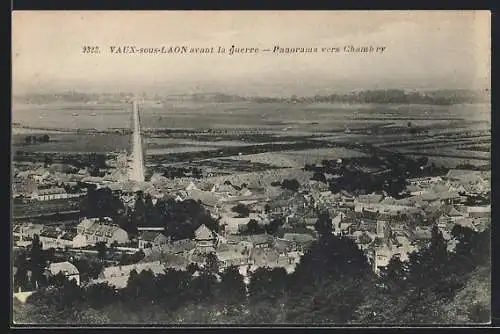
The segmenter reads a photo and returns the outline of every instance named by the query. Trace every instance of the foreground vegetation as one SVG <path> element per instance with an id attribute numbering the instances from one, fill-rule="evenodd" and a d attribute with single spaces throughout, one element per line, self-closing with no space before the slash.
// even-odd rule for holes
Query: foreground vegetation
<path id="1" fill-rule="evenodd" d="M 169 270 L 155 278 L 151 272 L 132 273 L 127 288 L 117 291 L 105 284 L 94 285 L 82 288 L 59 277 L 52 281 L 56 288 L 40 291 L 31 296 L 25 305 L 14 301 L 14 320 L 18 323 L 127 324 L 174 324 L 178 323 L 245 324 L 279 323 L 312 324 L 383 323 L 390 324 L 487 323 L 490 317 L 489 286 L 490 230 L 479 233 L 457 225 L 452 233 L 458 243 L 454 252 L 448 252 L 446 243 L 438 229 L 434 228 L 431 242 L 416 253 L 411 254 L 409 262 L 403 263 L 394 258 L 380 277 L 374 275 L 363 254 L 349 238 L 331 236 L 328 225 L 318 220 L 316 227 L 320 237 L 303 256 L 294 273 L 288 275 L 283 268 L 260 268 L 252 274 L 248 288 L 236 268 L 232 267 L 219 274 L 215 257 L 209 256 L 205 267 L 201 269 L 191 264 L 186 271 Z"/>

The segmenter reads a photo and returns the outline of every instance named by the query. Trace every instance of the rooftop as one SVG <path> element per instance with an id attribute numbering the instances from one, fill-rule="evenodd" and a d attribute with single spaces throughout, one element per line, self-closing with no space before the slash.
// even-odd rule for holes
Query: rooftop
<path id="1" fill-rule="evenodd" d="M 187 191 L 188 195 L 188 197 L 196 201 L 200 201 L 203 204 L 210 207 L 215 207 L 219 201 L 219 199 L 215 194 L 211 192 L 194 189 L 192 190 Z"/>
<path id="2" fill-rule="evenodd" d="M 373 204 L 378 203 L 383 199 L 383 195 L 377 194 L 370 194 L 366 195 L 362 195 L 358 196 L 357 201 L 361 203 Z"/>
<path id="3" fill-rule="evenodd" d="M 108 278 L 124 276 L 128 276 L 132 270 L 134 270 L 139 273 L 145 270 L 152 270 L 154 274 L 164 273 L 164 266 L 158 261 L 152 261 L 154 262 L 149 262 L 133 264 L 132 265 L 105 267 L 101 273 L 100 277 L 104 278 Z"/>
<path id="4" fill-rule="evenodd" d="M 250 235 L 246 236 L 246 240 L 254 244 L 261 244 L 268 243 L 272 242 L 273 238 L 273 237 L 267 234 L 256 234 L 254 235 Z"/>
<path id="5" fill-rule="evenodd" d="M 210 240 L 215 238 L 215 236 L 214 234 L 206 225 L 202 224 L 195 232 L 195 238 L 198 240 Z"/>
<path id="6" fill-rule="evenodd" d="M 67 191 L 63 188 L 61 188 L 55 187 L 57 188 L 53 188 L 38 190 L 38 192 L 37 192 L 39 196 L 47 195 L 60 194 L 65 194 L 66 192 Z"/>
<path id="7" fill-rule="evenodd" d="M 77 231 L 75 230 L 69 230 L 71 231 L 67 231 L 62 235 L 61 239 L 68 240 L 68 241 L 72 241 L 77 235 Z"/>
<path id="8" fill-rule="evenodd" d="M 142 231 L 139 236 L 139 239 L 149 242 L 154 242 L 158 237 L 162 239 L 167 239 L 162 233 L 154 231 Z"/>
<path id="9" fill-rule="evenodd" d="M 245 259 L 248 257 L 240 252 L 238 252 L 231 250 L 227 250 L 229 251 L 221 251 L 216 253 L 217 257 L 220 261 L 232 260 L 237 259 Z"/>
<path id="10" fill-rule="evenodd" d="M 49 271 L 50 271 L 52 275 L 57 275 L 58 273 L 62 273 L 67 276 L 72 275 L 78 275 L 79 273 L 78 269 L 72 264 L 71 263 L 66 261 L 67 262 L 51 263 L 49 266 Z"/>
<path id="11" fill-rule="evenodd" d="M 300 233 L 285 233 L 283 237 L 283 239 L 294 242 L 299 243 L 309 243 L 315 240 L 316 239 L 312 236 L 308 234 Z"/>

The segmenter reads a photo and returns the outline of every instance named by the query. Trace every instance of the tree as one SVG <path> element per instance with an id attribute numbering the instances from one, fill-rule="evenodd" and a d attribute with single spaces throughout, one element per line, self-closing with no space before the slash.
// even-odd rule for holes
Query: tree
<path id="1" fill-rule="evenodd" d="M 421 166 L 423 166 L 427 165 L 429 161 L 428 157 L 422 157 L 417 159 L 417 163 Z"/>
<path id="2" fill-rule="evenodd" d="M 99 168 L 95 167 L 90 167 L 90 168 L 89 172 L 90 176 L 95 177 L 99 177 L 103 176 Z"/>
<path id="3" fill-rule="evenodd" d="M 205 270 L 210 274 L 214 275 L 218 273 L 219 271 L 219 262 L 217 257 L 215 253 L 211 252 L 206 255 L 206 261 Z"/>
<path id="4" fill-rule="evenodd" d="M 62 287 L 66 284 L 68 280 L 66 276 L 61 272 L 59 272 L 59 273 L 49 278 L 49 284 L 55 287 L 59 287 L 58 288 Z"/>
<path id="5" fill-rule="evenodd" d="M 101 325 L 110 324 L 110 319 L 104 314 L 98 310 L 96 310 L 92 308 L 85 308 L 85 309 L 77 311 L 75 317 L 76 318 L 74 322 L 74 323 L 79 324 L 86 325 L 91 324 L 95 326 L 96 325 Z"/>
<path id="6" fill-rule="evenodd" d="M 387 290 L 392 293 L 396 292 L 400 294 L 405 285 L 405 281 L 408 276 L 407 270 L 407 266 L 401 261 L 399 257 L 392 257 L 387 267 L 381 269 L 380 275 L 381 279 L 380 280 Z"/>
<path id="7" fill-rule="evenodd" d="M 295 179 L 285 179 L 284 181 L 283 179 L 281 186 L 285 189 L 291 190 L 295 192 L 297 192 L 298 191 L 300 187 L 300 183 Z"/>
<path id="8" fill-rule="evenodd" d="M 30 255 L 30 267 L 32 275 L 31 278 L 31 282 L 34 288 L 36 288 L 45 283 L 44 271 L 45 267 L 45 259 L 43 255 L 42 247 L 42 243 L 40 242 L 39 235 L 35 234 L 32 241 Z"/>
<path id="9" fill-rule="evenodd" d="M 44 157 L 44 167 L 46 168 L 52 164 L 53 163 L 53 159 L 49 154 L 45 154 Z"/>
<path id="10" fill-rule="evenodd" d="M 29 267 L 29 263 L 28 262 L 25 254 L 21 253 L 16 258 L 14 264 L 16 266 L 17 270 L 14 276 L 14 290 L 17 291 L 18 289 L 25 290 L 27 289 L 28 281 L 27 272 Z"/>
<path id="11" fill-rule="evenodd" d="M 147 217 L 147 210 L 146 205 L 144 201 L 144 196 L 142 192 L 138 192 L 137 195 L 134 206 L 134 209 L 132 215 L 132 221 L 133 225 L 137 227 L 140 226 L 145 226 Z"/>
<path id="12" fill-rule="evenodd" d="M 186 268 L 187 273 L 191 276 L 200 269 L 199 265 L 196 263 L 190 263 Z"/>
<path id="13" fill-rule="evenodd" d="M 151 196 L 148 193 L 145 197 L 145 202 L 146 216 L 145 220 L 147 224 L 147 226 L 156 227 L 160 227 L 161 225 L 161 216 L 158 209 L 157 208 L 153 203 Z"/>
<path id="14" fill-rule="evenodd" d="M 199 275 L 192 278 L 190 285 L 189 293 L 190 293 L 192 300 L 202 303 L 209 302 L 213 302 L 216 296 L 217 286 L 217 280 L 216 276 L 207 270 L 202 270 Z"/>
<path id="15" fill-rule="evenodd" d="M 97 252 L 98 252 L 97 256 L 100 260 L 102 262 L 106 257 L 107 251 L 107 247 L 105 242 L 99 242 L 96 244 Z"/>
<path id="16" fill-rule="evenodd" d="M 41 141 L 44 142 L 49 142 L 50 138 L 49 135 L 45 134 L 41 137 Z"/>
<path id="17" fill-rule="evenodd" d="M 230 308 L 236 306 L 245 304 L 246 298 L 246 286 L 243 277 L 236 266 L 229 266 L 221 275 L 221 283 L 222 289 L 219 290 L 219 296 L 222 302 Z"/>
<path id="18" fill-rule="evenodd" d="M 154 273 L 150 270 L 142 270 L 139 274 L 135 269 L 130 272 L 130 274 L 126 289 L 124 290 L 125 296 L 133 298 L 142 302 L 147 302 L 151 303 L 157 299 L 157 295 L 155 291 L 155 278 Z M 139 303 L 129 303 L 128 305 L 132 307 L 132 309 L 137 309 Z"/>
<path id="19" fill-rule="evenodd" d="M 120 264 L 123 265 L 128 265 L 132 264 L 137 263 L 144 259 L 145 255 L 143 251 L 141 250 L 140 250 L 131 255 L 124 253 L 122 256 L 120 260 Z"/>
<path id="20" fill-rule="evenodd" d="M 246 226 L 246 234 L 259 234 L 263 232 L 264 230 L 255 219 L 250 219 Z"/>
<path id="21" fill-rule="evenodd" d="M 365 256 L 351 239 L 346 237 L 337 237 L 330 234 L 322 237 L 314 243 L 302 257 L 293 274 L 291 274 L 287 290 L 290 297 L 287 308 L 287 320 L 291 322 L 310 323 L 345 323 L 352 317 L 356 308 L 363 303 L 366 296 L 372 287 L 375 277 Z"/>
<path id="22" fill-rule="evenodd" d="M 333 231 L 332 221 L 331 220 L 328 211 L 323 211 L 325 212 L 321 212 L 318 216 L 318 219 L 314 225 L 315 229 L 319 235 L 321 237 L 331 235 Z"/>
<path id="23" fill-rule="evenodd" d="M 203 175 L 200 169 L 196 168 L 194 168 L 192 172 L 193 173 L 193 177 L 197 179 L 199 179 L 203 177 Z"/>
<path id="24" fill-rule="evenodd" d="M 91 153 L 88 157 L 89 164 L 94 167 L 98 169 L 102 169 L 107 167 L 106 162 L 106 156 L 103 154 Z"/>
<path id="25" fill-rule="evenodd" d="M 321 182 L 326 183 L 327 183 L 327 181 L 325 175 L 322 171 L 315 171 L 311 179 L 312 180 Z"/>
<path id="26" fill-rule="evenodd" d="M 271 268 L 260 267 L 251 274 L 250 281 L 248 288 L 250 300 L 254 303 L 265 300 L 272 302 L 276 302 L 280 298 L 284 296 L 287 278 L 287 274 L 284 268 Z"/>
<path id="27" fill-rule="evenodd" d="M 88 190 L 87 194 L 82 200 L 80 204 L 80 211 L 83 216 L 92 217 L 107 217 L 116 218 L 120 217 L 124 214 L 125 210 L 125 206 L 117 196 L 115 196 L 109 188 L 96 189 L 91 186 Z"/>
<path id="28" fill-rule="evenodd" d="M 271 219 L 270 223 L 265 226 L 265 229 L 266 233 L 273 235 L 277 235 L 278 232 L 280 227 L 284 225 L 285 221 L 283 218 L 276 218 L 272 220 Z"/>
<path id="29" fill-rule="evenodd" d="M 250 209 L 245 205 L 241 203 L 239 203 L 231 209 L 234 212 L 239 214 L 239 217 L 248 217 L 250 213 Z"/>
<path id="30" fill-rule="evenodd" d="M 189 292 L 189 286 L 192 275 L 191 272 L 169 268 L 162 274 L 158 275 L 155 281 L 155 289 L 157 296 L 157 300 L 161 305 L 169 310 L 174 310 L 178 308 L 182 305 L 188 302 Z"/>

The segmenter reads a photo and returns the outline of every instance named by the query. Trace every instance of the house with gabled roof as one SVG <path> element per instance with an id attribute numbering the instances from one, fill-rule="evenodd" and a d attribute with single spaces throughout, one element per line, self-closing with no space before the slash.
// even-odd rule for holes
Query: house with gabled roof
<path id="1" fill-rule="evenodd" d="M 274 238 L 270 235 L 265 233 L 263 234 L 257 234 L 245 236 L 245 240 L 251 244 L 253 248 L 268 248 L 273 244 L 274 240 Z"/>
<path id="2" fill-rule="evenodd" d="M 191 180 L 187 186 L 186 186 L 185 190 L 188 191 L 195 190 L 199 190 L 199 189 Z"/>
<path id="3" fill-rule="evenodd" d="M 467 206 L 466 208 L 467 216 L 473 218 L 486 218 L 491 217 L 491 206 L 489 205 L 487 206 Z"/>
<path id="4" fill-rule="evenodd" d="M 34 191 L 31 195 L 31 199 L 41 201 L 51 200 L 58 199 L 64 199 L 70 197 L 70 196 L 66 191 L 64 188 L 56 187 L 54 188 L 42 189 L 38 189 Z"/>
<path id="5" fill-rule="evenodd" d="M 272 263 L 276 263 L 278 260 L 280 256 L 278 251 L 274 249 L 264 248 L 255 248 L 250 251 L 249 258 L 250 263 L 257 266 L 264 267 L 268 266 Z"/>
<path id="6" fill-rule="evenodd" d="M 77 285 L 80 285 L 80 274 L 77 268 L 72 263 L 65 261 L 66 262 L 52 263 L 50 264 L 48 268 L 49 275 L 54 276 L 55 276 L 61 273 L 70 281 L 73 280 L 75 281 Z"/>
<path id="7" fill-rule="evenodd" d="M 27 223 L 24 223 L 20 224 L 15 224 L 13 230 L 13 236 L 17 236 L 21 239 L 19 240 L 27 241 L 31 241 L 33 238 L 35 234 L 40 235 L 44 228 L 44 225 L 40 224 Z"/>
<path id="8" fill-rule="evenodd" d="M 248 223 L 252 218 L 250 217 L 232 217 L 225 215 L 221 218 L 220 224 L 222 228 L 223 226 L 224 228 L 224 232 L 227 234 L 237 234 L 243 230 L 247 225 Z"/>
<path id="9" fill-rule="evenodd" d="M 233 250 L 229 250 L 225 251 L 219 251 L 216 253 L 219 264 L 221 269 L 224 269 L 230 266 L 237 266 L 248 265 L 249 263 L 249 258 L 247 254 L 243 254 L 242 252 L 238 252 Z"/>
<path id="10" fill-rule="evenodd" d="M 203 253 L 209 253 L 214 251 L 217 243 L 217 238 L 216 234 L 212 231 L 203 223 L 195 232 L 196 251 Z"/>
<path id="11" fill-rule="evenodd" d="M 138 248 L 141 249 L 151 248 L 152 249 L 164 249 L 169 241 L 169 239 L 162 233 L 158 231 L 143 231 L 139 234 L 138 241 Z"/>
<path id="12" fill-rule="evenodd" d="M 219 202 L 219 198 L 216 194 L 211 192 L 194 189 L 187 191 L 187 197 L 199 202 L 206 208 L 209 210 L 215 210 Z"/>
<path id="13" fill-rule="evenodd" d="M 151 262 L 143 262 L 130 265 L 123 266 L 119 266 L 107 267 L 103 269 L 96 280 L 91 281 L 91 285 L 92 284 L 106 283 L 118 289 L 123 289 L 128 285 L 128 281 L 131 273 L 134 269 L 138 273 L 150 270 L 155 276 L 164 273 L 165 269 L 165 265 L 160 262 L 162 261 L 153 261 Z"/>
<path id="14" fill-rule="evenodd" d="M 102 218 L 84 218 L 77 226 L 77 233 L 85 236 L 89 244 L 95 244 L 99 242 L 104 242 L 109 245 L 116 243 L 120 244 L 125 243 L 129 241 L 128 233 L 117 225 L 113 223 L 112 219 L 108 217 Z"/>

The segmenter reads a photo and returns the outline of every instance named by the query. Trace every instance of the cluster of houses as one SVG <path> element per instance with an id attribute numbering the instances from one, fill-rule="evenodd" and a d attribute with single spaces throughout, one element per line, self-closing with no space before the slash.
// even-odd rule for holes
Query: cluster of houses
<path id="1" fill-rule="evenodd" d="M 447 174 L 441 177 L 430 177 L 410 179 L 407 190 L 410 196 L 400 199 L 396 199 L 377 194 L 362 195 L 355 198 L 340 199 L 342 194 L 331 195 L 325 194 L 318 196 L 319 199 L 336 197 L 336 204 L 335 209 L 338 213 L 332 220 L 335 232 L 353 238 L 360 249 L 364 251 L 371 263 L 375 272 L 379 272 L 381 268 L 387 266 L 391 258 L 398 257 L 403 261 L 407 260 L 410 253 L 418 249 L 422 243 L 428 241 L 431 237 L 432 225 L 437 224 L 448 243 L 449 250 L 453 250 L 455 243 L 450 233 L 455 225 L 464 226 L 476 231 L 482 231 L 490 226 L 491 218 L 491 205 L 465 205 L 466 196 L 486 195 L 490 190 L 489 173 L 479 171 L 457 170 L 450 170 Z M 431 214 L 435 214 L 432 220 L 427 219 Z"/>
<path id="2" fill-rule="evenodd" d="M 206 263 L 208 254 L 214 254 L 218 262 L 219 269 L 222 270 L 235 265 L 248 283 L 248 275 L 259 267 L 283 267 L 289 272 L 293 271 L 304 251 L 314 239 L 312 236 L 305 238 L 298 234 L 288 233 L 282 238 L 276 238 L 268 234 L 250 235 L 246 236 L 236 235 L 221 236 L 202 224 L 195 232 L 195 239 L 171 240 L 160 231 L 145 230 L 140 233 L 138 240 L 138 248 L 144 252 L 146 256 L 141 262 L 126 266 L 114 266 L 105 268 L 98 279 L 91 281 L 90 285 L 105 282 L 117 288 L 122 288 L 126 287 L 131 271 L 140 272 L 144 270 L 150 270 L 155 274 L 163 273 L 166 268 L 172 268 L 185 270 L 189 264 L 195 263 L 202 268 Z"/>
<path id="3" fill-rule="evenodd" d="M 403 261 L 408 259 L 408 255 L 431 238 L 432 225 L 437 224 L 452 247 L 451 230 L 456 224 L 469 227 L 477 231 L 487 228 L 490 224 L 491 206 L 472 206 L 464 204 L 467 195 L 484 195 L 490 191 L 490 174 L 485 172 L 462 170 L 450 170 L 447 174 L 440 177 L 429 177 L 409 179 L 406 198 L 397 199 L 381 194 L 371 194 L 355 196 L 345 193 L 334 194 L 321 187 L 321 183 L 313 181 L 307 183 L 306 191 L 284 197 L 280 195 L 270 200 L 269 196 L 259 197 L 262 193 L 253 189 L 246 189 L 245 197 L 230 184 L 205 190 L 208 187 L 198 187 L 191 182 L 185 189 L 187 199 L 192 193 L 218 218 L 223 231 L 217 237 L 220 247 L 206 248 L 216 252 L 222 266 L 233 264 L 244 267 L 253 261 L 245 251 L 245 246 L 252 238 L 260 236 L 241 236 L 242 232 L 250 221 L 254 220 L 261 225 L 266 225 L 273 216 L 284 216 L 286 220 L 285 226 L 291 227 L 295 224 L 304 225 L 312 231 L 317 218 L 315 211 L 320 207 L 326 208 L 331 214 L 331 222 L 335 234 L 351 237 L 368 258 L 375 272 L 387 265 L 392 257 L 397 256 Z M 314 233 L 287 233 L 284 239 L 288 242 L 293 240 L 293 236 L 306 242 L 288 249 L 288 252 L 304 251 L 304 245 L 314 239 Z M 243 203 L 252 209 L 248 216 L 240 216 L 230 209 L 238 203 Z M 269 245 L 263 248 L 278 251 L 281 241 L 275 238 L 274 242 L 264 244 Z M 264 262 L 270 265 L 276 264 L 276 259 L 271 255 Z M 438 216 L 431 222 L 427 220 L 430 212 L 437 212 Z M 259 249 L 262 245 L 257 242 L 248 248 Z M 265 212 L 263 203 L 269 204 L 269 212 Z M 235 250 L 231 249 L 232 245 L 238 245 Z"/>
<path id="4" fill-rule="evenodd" d="M 13 228 L 13 233 L 15 245 L 19 247 L 25 247 L 31 244 L 34 235 L 37 234 L 42 245 L 42 249 L 48 249 L 52 248 L 57 249 L 82 248 L 102 242 L 109 246 L 116 244 L 124 244 L 129 242 L 129 236 L 127 232 L 112 222 L 108 216 L 104 218 L 85 218 L 74 228 L 68 228 L 57 226 L 46 226 L 39 224 L 27 223 L 15 224 Z"/>
<path id="5" fill-rule="evenodd" d="M 84 236 L 89 244 L 96 244 L 102 242 L 109 246 L 113 244 L 123 244 L 129 242 L 129 236 L 127 232 L 114 223 L 112 219 L 108 217 L 101 218 L 86 218 L 81 221 L 76 228 L 77 234 Z"/>
<path id="6" fill-rule="evenodd" d="M 371 194 L 356 196 L 343 192 L 334 194 L 316 181 L 307 182 L 299 192 L 284 191 L 278 187 L 263 187 L 258 184 L 242 184 L 238 186 L 222 181 L 217 183 L 201 182 L 197 184 L 191 181 L 168 191 L 168 195 L 178 201 L 193 199 L 202 204 L 215 218 L 219 219 L 220 231 L 216 233 L 203 224 L 196 229 L 194 239 L 172 240 L 159 229 L 141 229 L 137 241 L 137 250 L 142 250 L 146 256 L 141 262 L 128 266 L 119 266 L 106 267 L 97 280 L 91 283 L 107 282 L 117 288 L 124 288 L 132 271 L 150 270 L 155 274 L 162 273 L 165 268 L 186 269 L 191 262 L 204 266 L 208 254 L 215 254 L 221 271 L 230 266 L 237 266 L 247 282 L 249 273 L 259 267 L 283 267 L 289 272 L 293 271 L 300 258 L 315 239 L 314 226 L 317 219 L 316 213 L 320 208 L 329 212 L 334 234 L 350 237 L 364 253 L 377 273 L 395 256 L 404 261 L 408 260 L 408 256 L 431 238 L 432 225 L 436 223 L 447 240 L 452 241 L 451 229 L 457 224 L 481 231 L 490 225 L 491 207 L 482 205 L 465 205 L 465 199 L 470 195 L 486 195 L 490 190 L 490 176 L 484 172 L 452 170 L 444 176 L 410 179 L 406 190 L 407 196 L 401 199 L 392 198 L 383 194 Z M 25 224 L 15 227 L 14 234 L 21 242 L 30 241 L 34 234 L 39 235 L 44 248 L 76 248 L 103 242 L 108 245 L 129 243 L 131 237 L 109 218 L 84 218 L 72 232 L 54 228 L 38 228 L 33 225 Z M 281 239 L 265 233 L 249 235 L 243 232 L 252 219 L 260 226 L 266 225 L 275 217 L 284 217 L 286 231 Z M 113 190 L 130 203 L 134 202 L 133 190 L 116 184 Z M 144 189 L 155 201 L 165 196 L 157 186 L 149 184 Z M 251 209 L 248 215 L 242 215 L 233 209 L 239 203 Z M 305 226 L 308 231 L 295 232 L 294 226 Z M 430 213 L 434 214 L 432 222 L 428 220 Z"/>
<path id="7" fill-rule="evenodd" d="M 80 277 L 80 273 L 75 265 L 67 261 L 62 262 L 58 262 L 48 263 L 47 264 L 43 273 L 48 282 L 49 281 L 56 276 L 61 275 L 71 282 L 72 281 L 77 285 L 81 285 Z M 14 291 L 14 298 L 16 298 L 22 302 L 26 302 L 27 298 L 37 290 L 29 291 L 23 291 L 22 287 L 18 287 L 17 291 Z M 27 274 L 27 280 L 31 281 L 32 272 L 29 269 L 26 274 Z M 13 277 L 14 277 L 18 269 L 14 265 L 13 272 Z M 34 283 L 38 288 L 38 281 Z"/>
<path id="8" fill-rule="evenodd" d="M 65 199 L 82 196 L 86 193 L 78 186 L 82 179 L 88 175 L 87 169 L 73 170 L 72 166 L 61 164 L 54 164 L 48 167 L 39 166 L 39 168 L 17 171 L 14 175 L 12 182 L 12 197 L 17 198 L 38 201 L 45 201 L 61 199 Z"/>

